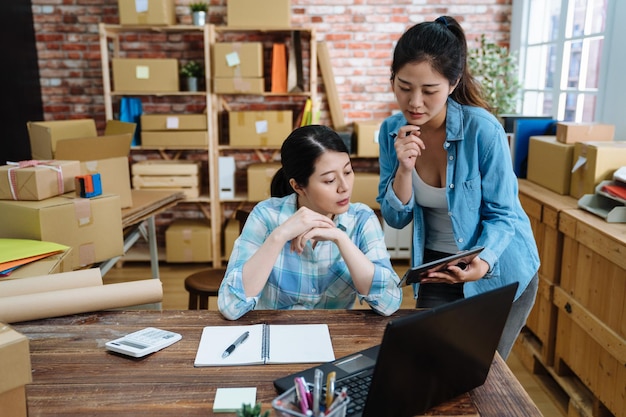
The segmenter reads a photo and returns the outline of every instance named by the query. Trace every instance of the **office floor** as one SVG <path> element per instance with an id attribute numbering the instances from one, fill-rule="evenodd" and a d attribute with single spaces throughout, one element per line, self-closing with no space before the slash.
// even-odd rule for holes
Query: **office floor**
<path id="1" fill-rule="evenodd" d="M 161 261 L 160 274 L 164 293 L 162 307 L 167 310 L 187 308 L 188 294 L 184 288 L 184 279 L 193 272 L 207 268 L 207 264 L 168 264 Z M 545 417 L 565 417 L 566 414 L 538 382 L 537 377 L 526 370 L 516 356 L 512 353 L 506 362 L 522 385 L 537 405 Z M 107 273 L 104 278 L 105 284 L 151 278 L 151 270 L 148 262 L 120 262 Z M 411 288 L 406 287 L 401 308 L 414 308 Z M 399 273 L 403 273 L 406 266 L 403 261 L 393 262 Z M 211 299 L 209 303 L 209 309 L 216 309 L 216 301 Z"/>

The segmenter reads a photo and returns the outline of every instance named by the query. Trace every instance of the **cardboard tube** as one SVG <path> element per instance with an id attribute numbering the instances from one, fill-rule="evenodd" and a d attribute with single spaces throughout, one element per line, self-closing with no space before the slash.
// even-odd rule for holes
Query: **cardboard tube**
<path id="1" fill-rule="evenodd" d="M 146 279 L 142 280 L 91 287 L 77 288 L 0 298 L 0 322 L 11 323 L 89 312 L 153 303 L 162 301 L 163 293 L 161 280 L 156 279 Z"/>
<path id="2" fill-rule="evenodd" d="M 102 286 L 103 283 L 100 268 L 92 268 L 83 270 L 32 277 L 3 281 L 0 282 L 0 297 L 9 297 L 28 294 L 45 292 L 76 288 L 96 286 Z"/>

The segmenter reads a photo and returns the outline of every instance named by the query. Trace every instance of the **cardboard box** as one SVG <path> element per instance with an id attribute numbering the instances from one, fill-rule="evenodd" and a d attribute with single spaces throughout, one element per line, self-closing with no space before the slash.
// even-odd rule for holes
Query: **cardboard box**
<path id="1" fill-rule="evenodd" d="M 626 141 L 615 141 L 613 142 L 579 142 L 575 143 L 570 189 L 570 195 L 575 198 L 579 198 L 586 194 L 594 194 L 596 186 L 603 180 L 611 180 L 615 171 L 626 164 Z"/>
<path id="2" fill-rule="evenodd" d="M 270 189 L 272 178 L 282 165 L 279 163 L 262 163 L 249 165 L 247 169 L 248 191 L 247 201 L 256 202 L 264 200 L 270 197 Z"/>
<path id="3" fill-rule="evenodd" d="M 571 175 L 572 161 L 574 150 L 574 144 L 570 144 L 558 142 L 555 136 L 531 136 L 529 140 L 529 149 L 527 171 L 527 179 L 548 189 L 562 195 L 569 195 Z"/>
<path id="4" fill-rule="evenodd" d="M 212 260 L 212 249 L 211 228 L 208 222 L 204 220 L 178 219 L 173 222 L 166 230 L 166 261 L 171 263 L 186 262 L 208 262 Z"/>
<path id="5" fill-rule="evenodd" d="M 114 90 L 116 93 L 123 92 L 147 92 L 151 93 L 168 92 L 175 92 L 179 91 L 179 71 L 177 59 L 153 59 L 145 58 L 141 59 L 127 58 L 112 58 L 112 71 Z"/>
<path id="6" fill-rule="evenodd" d="M 379 157 L 379 146 L 378 139 L 381 122 L 382 121 L 373 120 L 369 121 L 354 122 L 356 139 L 356 155 L 359 157 Z"/>
<path id="7" fill-rule="evenodd" d="M 208 145 L 208 135 L 207 130 L 203 131 L 197 130 L 199 131 L 142 131 L 141 134 L 142 147 L 175 148 L 183 149 L 200 148 L 206 148 Z"/>
<path id="8" fill-rule="evenodd" d="M 174 0 L 145 0 L 141 1 L 123 0 L 118 0 L 119 19 L 121 25 L 176 25 L 176 18 Z"/>
<path id="9" fill-rule="evenodd" d="M 18 164 L 0 166 L 0 199 L 19 200 L 41 200 L 69 192 L 74 190 L 74 177 L 80 175 L 80 165 L 78 161 L 48 160 L 50 161 L 23 161 Z"/>
<path id="10" fill-rule="evenodd" d="M 71 139 L 98 139 L 95 123 L 94 119 L 77 119 L 75 120 L 45 121 L 28 122 L 27 126 L 33 159 L 40 160 L 64 159 L 57 154 L 57 147 L 60 142 Z M 109 143 L 94 148 L 98 143 L 75 141 L 62 144 L 65 151 L 73 148 L 77 148 L 75 152 L 80 152 L 82 158 L 67 158 L 67 160 L 88 160 L 109 158 L 119 156 L 118 145 Z M 137 126 L 133 123 L 111 120 L 106 123 L 104 135 L 98 138 L 106 139 L 113 136 L 124 135 L 133 135 Z M 129 145 L 125 155 L 131 150 Z M 107 145 L 112 145 L 110 150 Z"/>
<path id="11" fill-rule="evenodd" d="M 0 378 L 0 410 L 3 416 L 19 417 L 27 415 L 26 408 L 26 398 L 24 386 L 32 381 L 32 376 L 29 345 L 28 338 L 7 325 L 0 323 L 0 369 L 2 369 L 2 378 Z"/>
<path id="12" fill-rule="evenodd" d="M 264 78 L 263 57 L 263 47 L 261 42 L 220 42 L 213 45 L 213 71 L 212 75 L 216 78 Z"/>
<path id="13" fill-rule="evenodd" d="M 240 222 L 236 219 L 228 219 L 225 226 L 224 235 L 224 255 L 225 259 L 229 259 L 233 249 L 235 241 L 240 234 Z"/>
<path id="14" fill-rule="evenodd" d="M 97 137 L 97 131 L 94 119 L 77 119 L 75 120 L 43 121 L 29 122 L 27 124 L 31 148 L 32 158 L 36 160 L 46 160 L 55 159 L 55 155 L 57 142 L 68 139 Z"/>
<path id="15" fill-rule="evenodd" d="M 562 143 L 569 143 L 595 141 L 613 141 L 614 139 L 615 126 L 608 124 L 588 123 L 558 122 L 556 129 L 556 140 Z"/>
<path id="16" fill-rule="evenodd" d="M 25 386 L 21 386 L 0 394 L 0 412 L 2 412 L 2 416 L 21 417 L 27 417 L 27 407 Z"/>
<path id="17" fill-rule="evenodd" d="M 237 147 L 280 147 L 284 141 L 293 129 L 293 122 L 292 111 L 288 110 L 280 111 L 233 111 L 229 112 L 229 134 L 230 146 Z"/>
<path id="18" fill-rule="evenodd" d="M 233 28 L 287 28 L 291 27 L 291 5 L 289 0 L 266 0 L 262 1 L 254 0 L 229 0 L 227 3 L 227 26 Z"/>
<path id="19" fill-rule="evenodd" d="M 0 237 L 41 240 L 54 242 L 73 247 L 70 255 L 72 270 L 123 255 L 123 235 L 120 199 L 118 195 L 104 195 L 90 199 L 76 198 L 72 192 L 64 195 L 40 201 L 16 201 L 0 200 L 0 233 Z"/>
<path id="20" fill-rule="evenodd" d="M 103 136 L 98 136 L 92 119 L 43 122 L 28 122 L 28 128 L 33 158 L 42 159 L 77 160 L 81 162 L 81 175 L 97 173 L 101 174 L 103 194 L 119 194 L 121 207 L 126 208 L 132 206 L 132 200 L 128 162 L 128 156 L 134 132 L 136 127 L 135 123 L 129 123 L 112 120 L 107 122 Z"/>
<path id="21" fill-rule="evenodd" d="M 141 131 L 193 131 L 197 130 L 202 131 L 207 131 L 208 128 L 207 115 L 203 114 L 143 114 L 140 119 L 141 121 Z"/>
<path id="22" fill-rule="evenodd" d="M 355 175 L 355 179 L 351 198 L 351 202 L 358 202 L 363 203 L 374 209 L 378 209 L 380 206 L 376 199 L 378 192 L 378 186 L 380 177 L 378 173 L 371 173 L 357 172 Z"/>
<path id="23" fill-rule="evenodd" d="M 265 91 L 265 83 L 264 78 L 213 78 L 213 92 L 217 94 L 263 94 Z"/>

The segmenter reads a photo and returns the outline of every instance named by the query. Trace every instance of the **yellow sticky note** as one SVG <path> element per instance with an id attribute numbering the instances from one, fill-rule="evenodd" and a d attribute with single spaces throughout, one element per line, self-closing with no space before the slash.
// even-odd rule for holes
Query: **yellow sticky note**
<path id="1" fill-rule="evenodd" d="M 256 405 L 256 387 L 241 387 L 239 388 L 219 388 L 217 389 L 213 406 L 213 412 L 218 413 L 222 412 L 225 413 L 233 413 L 242 408 L 243 404 L 248 404 L 252 406 Z"/>

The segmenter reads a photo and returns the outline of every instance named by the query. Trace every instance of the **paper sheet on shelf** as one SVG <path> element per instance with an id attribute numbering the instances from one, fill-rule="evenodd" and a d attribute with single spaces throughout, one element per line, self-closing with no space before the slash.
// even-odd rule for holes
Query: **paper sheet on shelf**
<path id="1" fill-rule="evenodd" d="M 5 281 L 0 281 L 0 297 L 10 297 L 28 294 L 77 288 L 97 286 L 102 286 L 103 283 L 100 268 L 92 268 L 83 270 L 54 274 L 31 277 Z"/>
<path id="2" fill-rule="evenodd" d="M 90 287 L 68 289 L 0 298 L 0 322 L 11 323 L 96 311 L 153 303 L 162 301 L 163 293 L 161 281 L 156 278 L 136 281 Z"/>

